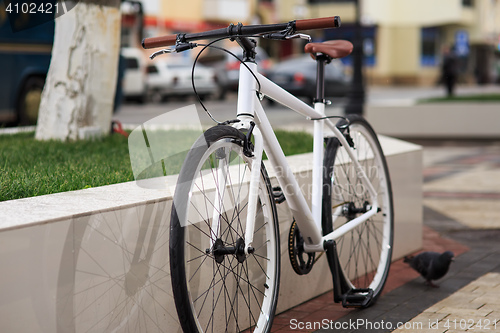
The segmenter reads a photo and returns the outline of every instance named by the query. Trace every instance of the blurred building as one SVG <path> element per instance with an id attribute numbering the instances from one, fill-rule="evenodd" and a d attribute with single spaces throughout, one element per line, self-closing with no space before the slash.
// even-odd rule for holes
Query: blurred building
<path id="1" fill-rule="evenodd" d="M 486 83 L 494 80 L 496 59 L 495 51 L 498 47 L 500 32 L 500 0 L 407 0 L 403 1 L 393 0 L 363 0 L 363 19 L 366 26 L 371 26 L 376 29 L 375 50 L 376 62 L 372 70 L 373 80 L 377 82 L 402 83 L 434 83 L 439 77 L 443 48 L 452 47 L 459 60 L 462 81 Z"/>
<path id="2" fill-rule="evenodd" d="M 500 0 L 359 0 L 363 27 L 365 62 L 368 83 L 385 84 L 435 84 L 439 78 L 443 47 L 453 47 L 459 59 L 461 76 L 461 81 L 485 83 L 492 82 L 498 78 L 497 68 L 500 55 Z M 170 32 L 198 31 L 226 26 L 230 22 L 241 22 L 245 24 L 283 22 L 295 19 L 340 15 L 343 23 L 342 28 L 311 33 L 315 40 L 338 39 L 352 39 L 354 32 L 355 8 L 353 0 L 186 0 L 182 1 L 166 0 L 143 0 L 145 7 L 156 8 L 154 12 L 145 11 L 146 34 L 155 35 Z M 286 42 L 260 42 L 262 46 L 276 59 L 281 59 L 293 53 L 301 52 L 304 41 L 295 40 Z M 156 7 L 150 3 L 157 3 Z"/>

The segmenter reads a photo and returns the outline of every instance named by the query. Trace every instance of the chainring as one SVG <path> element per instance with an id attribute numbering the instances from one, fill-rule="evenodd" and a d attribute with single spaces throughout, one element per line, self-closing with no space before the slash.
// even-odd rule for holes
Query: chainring
<path id="1" fill-rule="evenodd" d="M 304 241 L 302 236 L 299 231 L 296 221 L 294 219 L 290 228 L 288 240 L 288 251 L 291 264 L 294 271 L 299 275 L 303 275 L 308 274 L 311 270 L 315 262 L 315 252 L 310 253 L 304 252 Z"/>

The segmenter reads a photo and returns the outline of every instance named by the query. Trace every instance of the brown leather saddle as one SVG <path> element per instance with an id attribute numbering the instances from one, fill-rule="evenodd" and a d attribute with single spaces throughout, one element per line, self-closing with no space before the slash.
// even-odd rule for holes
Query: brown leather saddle
<path id="1" fill-rule="evenodd" d="M 351 53 L 353 49 L 353 46 L 351 42 L 344 40 L 330 40 L 332 41 L 327 41 L 319 43 L 309 43 L 305 45 L 304 51 L 311 54 L 312 58 L 316 60 L 316 54 L 321 53 L 327 55 L 333 59 L 345 57 Z"/>

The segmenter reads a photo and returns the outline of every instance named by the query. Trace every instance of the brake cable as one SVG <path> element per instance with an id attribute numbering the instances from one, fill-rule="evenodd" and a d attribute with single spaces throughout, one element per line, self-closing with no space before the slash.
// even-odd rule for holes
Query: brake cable
<path id="1" fill-rule="evenodd" d="M 223 122 L 216 120 L 213 116 L 208 110 L 201 99 L 196 89 L 195 84 L 194 75 L 195 67 L 201 54 L 208 48 L 212 48 L 223 51 L 229 54 L 233 57 L 237 59 L 240 63 L 244 65 L 255 79 L 258 85 L 258 89 L 257 93 L 260 94 L 261 86 L 260 82 L 255 74 L 243 60 L 232 52 L 222 47 L 216 46 L 212 44 L 221 41 L 225 39 L 229 39 L 232 37 L 221 37 L 223 38 L 216 39 L 212 41 L 207 44 L 197 44 L 197 46 L 204 46 L 197 55 L 193 63 L 191 75 L 191 81 L 194 92 L 200 104 L 204 110 L 213 121 L 219 125 L 228 123 L 227 121 Z M 261 37 L 259 36 L 238 36 L 241 37 Z"/>

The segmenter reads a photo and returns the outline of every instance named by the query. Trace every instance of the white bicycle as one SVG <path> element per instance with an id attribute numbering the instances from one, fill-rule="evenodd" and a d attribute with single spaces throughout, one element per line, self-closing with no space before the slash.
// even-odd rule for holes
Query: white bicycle
<path id="1" fill-rule="evenodd" d="M 144 48 L 170 46 L 174 48 L 155 52 L 151 58 L 164 53 L 185 51 L 201 45 L 190 41 L 205 39 L 215 40 L 204 47 L 215 47 L 212 42 L 226 38 L 236 41 L 244 50 L 240 73 L 236 117 L 209 129 L 197 141 L 187 155 L 179 175 L 172 208 L 170 234 L 170 268 L 176 309 L 184 332 L 270 332 L 277 303 L 280 275 L 280 248 L 276 203 L 286 200 L 294 217 L 289 236 L 289 253 L 293 269 L 299 274 L 306 274 L 313 268 L 316 252 L 326 252 L 334 281 L 334 301 L 349 307 L 365 307 L 373 304 L 381 292 L 386 281 L 391 261 L 393 237 L 393 209 L 391 185 L 385 158 L 375 132 L 361 116 L 348 115 L 334 124 L 325 113 L 324 84 L 324 67 L 331 59 L 347 56 L 352 50 L 352 43 L 340 40 L 306 44 L 305 49 L 317 62 L 317 91 L 313 108 L 260 74 L 255 60 L 256 44 L 252 38 L 259 37 L 279 40 L 310 37 L 296 31 L 340 27 L 340 17 L 327 18 L 299 20 L 281 24 L 244 26 L 240 24 L 205 32 L 148 38 L 143 41 Z M 285 158 L 261 103 L 263 95 L 305 116 L 314 122 L 312 202 L 309 206 Z M 262 160 L 264 150 L 275 172 L 279 187 L 272 187 Z"/>

